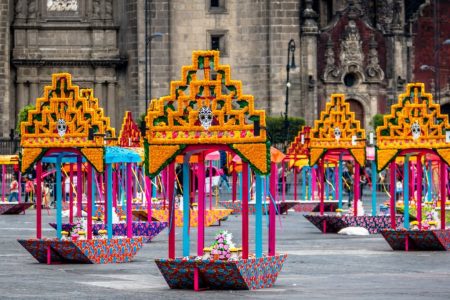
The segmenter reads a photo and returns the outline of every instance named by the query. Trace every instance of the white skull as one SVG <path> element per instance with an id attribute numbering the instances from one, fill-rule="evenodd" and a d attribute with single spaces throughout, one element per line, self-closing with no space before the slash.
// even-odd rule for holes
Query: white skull
<path id="1" fill-rule="evenodd" d="M 57 130 L 60 137 L 63 137 L 65 134 L 67 130 L 67 126 L 65 120 L 63 119 L 58 119 L 57 126 Z"/>
<path id="2" fill-rule="evenodd" d="M 199 114 L 199 119 L 203 128 L 206 130 L 208 130 L 211 125 L 213 117 L 213 115 L 211 109 L 208 107 L 204 106 L 200 109 Z"/>
<path id="3" fill-rule="evenodd" d="M 412 136 L 414 140 L 418 139 L 421 135 L 421 129 L 419 124 L 418 121 L 416 121 L 412 124 L 411 129 Z"/>
<path id="4" fill-rule="evenodd" d="M 334 130 L 334 135 L 337 141 L 339 141 L 339 140 L 341 137 L 341 131 L 339 127 L 335 127 Z"/>

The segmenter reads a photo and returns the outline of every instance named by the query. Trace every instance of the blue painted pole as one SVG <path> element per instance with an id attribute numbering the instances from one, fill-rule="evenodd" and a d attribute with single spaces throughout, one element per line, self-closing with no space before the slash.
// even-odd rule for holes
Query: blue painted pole
<path id="1" fill-rule="evenodd" d="M 256 258 L 262 257 L 263 247 L 262 242 L 263 244 L 262 237 L 262 202 L 263 186 L 262 177 L 255 174 L 255 187 L 256 191 L 255 200 L 255 250 Z"/>
<path id="2" fill-rule="evenodd" d="M 61 240 L 62 222 L 62 200 L 61 196 L 62 196 L 61 174 L 61 160 L 62 160 L 61 156 L 57 156 L 56 169 L 56 206 L 57 210 L 56 213 L 57 221 L 56 219 L 57 225 L 57 236 L 58 240 Z"/>
<path id="3" fill-rule="evenodd" d="M 309 173 L 308 180 L 308 199 L 312 201 L 313 200 L 312 197 L 312 171 L 313 171 L 311 167 L 308 168 Z"/>
<path id="4" fill-rule="evenodd" d="M 186 156 L 183 165 L 183 223 L 183 256 L 185 257 L 190 255 L 190 243 L 189 228 L 190 208 L 189 203 L 190 205 L 190 181 L 189 156 Z"/>
<path id="5" fill-rule="evenodd" d="M 376 216 L 377 215 L 376 196 L 376 182 L 377 176 L 376 163 L 374 159 L 372 162 L 371 160 L 371 166 L 372 172 L 371 176 L 372 186 L 372 216 Z"/>
<path id="6" fill-rule="evenodd" d="M 301 195 L 301 199 L 307 200 L 306 199 L 306 167 L 303 167 L 301 171 L 302 180 Z"/>
<path id="7" fill-rule="evenodd" d="M 338 208 L 342 209 L 343 191 L 343 182 L 342 178 L 343 174 L 343 159 L 342 161 L 343 156 L 341 153 L 339 157 L 338 168 L 338 179 L 339 187 L 338 204 Z"/>
<path id="8" fill-rule="evenodd" d="M 409 156 L 411 155 L 406 154 L 404 160 L 404 164 L 403 187 L 404 207 L 404 228 L 409 229 Z"/>
<path id="9" fill-rule="evenodd" d="M 427 201 L 430 202 L 432 201 L 432 192 L 433 194 L 432 187 L 432 163 L 429 159 L 428 164 L 428 172 L 427 170 L 428 176 L 428 186 Z"/>
<path id="10" fill-rule="evenodd" d="M 156 191 L 157 193 L 156 187 L 157 181 L 156 177 L 152 179 L 151 182 L 151 196 L 152 198 L 156 198 Z"/>
<path id="11" fill-rule="evenodd" d="M 107 231 L 108 239 L 112 239 L 112 163 L 111 165 L 110 163 L 106 165 L 107 177 L 107 182 L 106 186 L 107 194 Z"/>

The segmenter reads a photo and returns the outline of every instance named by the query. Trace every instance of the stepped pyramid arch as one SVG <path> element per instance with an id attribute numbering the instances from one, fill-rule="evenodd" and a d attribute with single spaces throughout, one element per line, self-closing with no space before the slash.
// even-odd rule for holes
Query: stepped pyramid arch
<path id="1" fill-rule="evenodd" d="M 310 137 L 310 132 L 311 128 L 308 126 L 303 126 L 297 135 L 294 140 L 290 145 L 288 149 L 286 154 L 286 158 L 291 159 L 298 159 L 305 158 L 309 157 Z"/>
<path id="2" fill-rule="evenodd" d="M 360 121 L 355 119 L 355 114 L 350 109 L 349 103 L 345 101 L 345 94 L 331 94 L 331 101 L 326 104 L 325 110 L 321 112 L 320 119 L 315 121 L 310 136 L 310 166 L 315 165 L 320 158 L 329 150 L 348 150 L 350 153 L 360 165 L 365 165 L 366 156 L 365 153 L 365 130 L 360 127 Z"/>
<path id="3" fill-rule="evenodd" d="M 132 115 L 131 111 L 126 111 L 122 124 L 121 130 L 120 131 L 118 140 L 119 146 L 124 147 L 143 147 L 143 142 L 141 137 L 141 133 L 138 126 L 134 121 Z"/>
<path id="4" fill-rule="evenodd" d="M 407 85 L 405 93 L 399 95 L 397 104 L 392 105 L 390 114 L 384 116 L 384 120 L 383 125 L 378 127 L 376 132 L 377 138 L 377 157 L 378 169 L 381 170 L 403 150 L 418 149 L 432 149 L 443 159 L 450 165 L 450 143 L 446 142 L 446 132 L 450 130 L 448 116 L 440 112 L 440 105 L 433 102 L 432 94 L 426 92 L 424 83 L 411 83 Z"/>
<path id="5" fill-rule="evenodd" d="M 230 66 L 219 64 L 219 51 L 194 51 L 192 57 L 192 65 L 182 67 L 181 81 L 172 81 L 170 87 L 170 95 L 152 100 L 145 119 L 147 127 L 145 136 L 146 152 L 150 150 L 151 154 L 148 158 L 148 173 L 154 176 L 179 153 L 188 145 L 224 145 L 228 146 L 250 164 L 256 172 L 266 174 L 269 170 L 269 147 L 265 129 L 265 111 L 254 109 L 254 99 L 252 95 L 246 95 L 242 93 L 242 82 L 231 79 Z M 260 153 L 266 153 L 262 159 Z"/>
<path id="6" fill-rule="evenodd" d="M 109 126 L 110 122 L 108 117 L 104 116 L 103 109 L 98 107 L 98 99 L 94 98 L 92 90 L 88 89 L 80 89 L 77 85 L 73 85 L 71 75 L 67 73 L 52 74 L 52 84 L 44 88 L 43 96 L 36 100 L 36 108 L 28 111 L 27 120 L 21 123 L 21 145 L 22 149 L 21 158 L 21 169 L 24 173 L 38 159 L 45 154 L 48 149 L 55 148 L 61 149 L 70 148 L 79 150 L 84 156 L 99 172 L 103 172 L 104 162 L 104 149 L 106 141 L 105 136 L 109 133 L 115 135 L 114 130 Z"/>

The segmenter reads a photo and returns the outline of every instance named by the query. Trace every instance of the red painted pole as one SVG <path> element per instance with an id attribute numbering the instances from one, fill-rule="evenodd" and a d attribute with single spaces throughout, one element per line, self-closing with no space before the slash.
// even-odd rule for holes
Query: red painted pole
<path id="1" fill-rule="evenodd" d="M 169 250 L 168 248 L 169 255 L 169 259 L 175 259 L 175 230 L 176 226 L 175 221 L 174 198 L 174 182 L 175 178 L 174 169 L 174 161 L 167 166 L 166 173 L 166 178 L 165 182 L 167 183 L 166 188 L 166 193 L 168 200 L 168 205 L 169 215 L 168 220 L 170 228 L 169 235 Z"/>
<path id="2" fill-rule="evenodd" d="M 423 173 L 422 156 L 420 153 L 417 157 L 417 164 L 416 162 L 417 170 L 417 197 L 416 201 L 417 209 L 417 218 L 419 230 L 421 230 L 422 226 L 421 227 L 422 217 L 421 219 L 422 211 L 422 195 L 423 191 L 422 189 Z"/>
<path id="3" fill-rule="evenodd" d="M 390 162 L 390 211 L 391 227 L 392 229 L 396 229 L 396 218 L 395 199 L 396 171 L 396 167 L 395 158 L 394 160 Z"/>
<path id="4" fill-rule="evenodd" d="M 297 172 L 297 168 L 295 167 L 293 168 L 294 176 L 294 200 L 297 200 L 297 183 L 298 179 L 297 174 L 298 176 Z"/>
<path id="5" fill-rule="evenodd" d="M 242 176 L 243 180 L 242 187 L 242 250 L 243 248 L 242 257 L 244 259 L 248 259 L 248 249 L 249 227 L 248 204 L 249 193 L 248 180 L 247 181 L 249 170 L 248 163 L 243 162 L 242 167 Z"/>
<path id="6" fill-rule="evenodd" d="M 276 252 L 275 246 L 276 234 L 276 210 L 274 201 L 268 196 L 269 206 L 269 226 L 268 249 L 268 256 L 274 256 Z M 277 168 L 276 163 L 271 162 L 270 185 L 270 193 L 274 198 L 277 188 Z"/>
<path id="7" fill-rule="evenodd" d="M 320 215 L 323 216 L 324 214 L 324 188 L 325 184 L 324 171 L 324 160 L 323 158 L 319 160 L 318 169 L 317 168 L 319 182 L 320 184 L 319 188 L 320 204 Z"/>
<path id="8" fill-rule="evenodd" d="M 354 175 L 355 173 L 354 184 L 354 216 L 357 216 L 358 214 L 358 207 L 357 205 L 359 200 L 360 194 L 360 166 L 358 162 L 356 160 L 355 163 L 355 170 Z"/>
<path id="9" fill-rule="evenodd" d="M 43 162 L 40 161 L 36 162 L 36 181 L 37 185 L 36 190 L 36 223 L 37 239 L 41 239 L 42 237 L 42 216 L 41 212 L 42 196 L 42 163 Z"/>
<path id="10" fill-rule="evenodd" d="M 91 180 L 93 180 L 92 173 L 92 165 L 88 163 L 87 168 L 87 174 L 88 178 L 87 183 L 87 239 L 90 240 L 92 239 L 92 185 Z"/>
<path id="11" fill-rule="evenodd" d="M 232 181 L 232 200 L 233 202 L 236 201 L 237 197 L 237 177 L 236 166 L 234 162 L 233 164 Z"/>
<path id="12" fill-rule="evenodd" d="M 126 210 L 127 219 L 126 217 L 127 227 L 127 235 L 128 239 L 133 237 L 132 222 L 132 174 L 132 165 L 131 163 L 127 163 L 127 175 L 126 196 L 126 206 L 127 212 Z"/>

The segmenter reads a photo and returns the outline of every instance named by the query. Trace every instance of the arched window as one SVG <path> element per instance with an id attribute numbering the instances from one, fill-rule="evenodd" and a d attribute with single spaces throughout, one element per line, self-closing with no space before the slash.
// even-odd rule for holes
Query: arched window
<path id="1" fill-rule="evenodd" d="M 348 99 L 347 101 L 350 105 L 350 110 L 355 113 L 355 119 L 360 121 L 361 127 L 363 128 L 365 124 L 365 119 L 364 109 L 362 105 L 359 101 L 352 99 Z"/>

